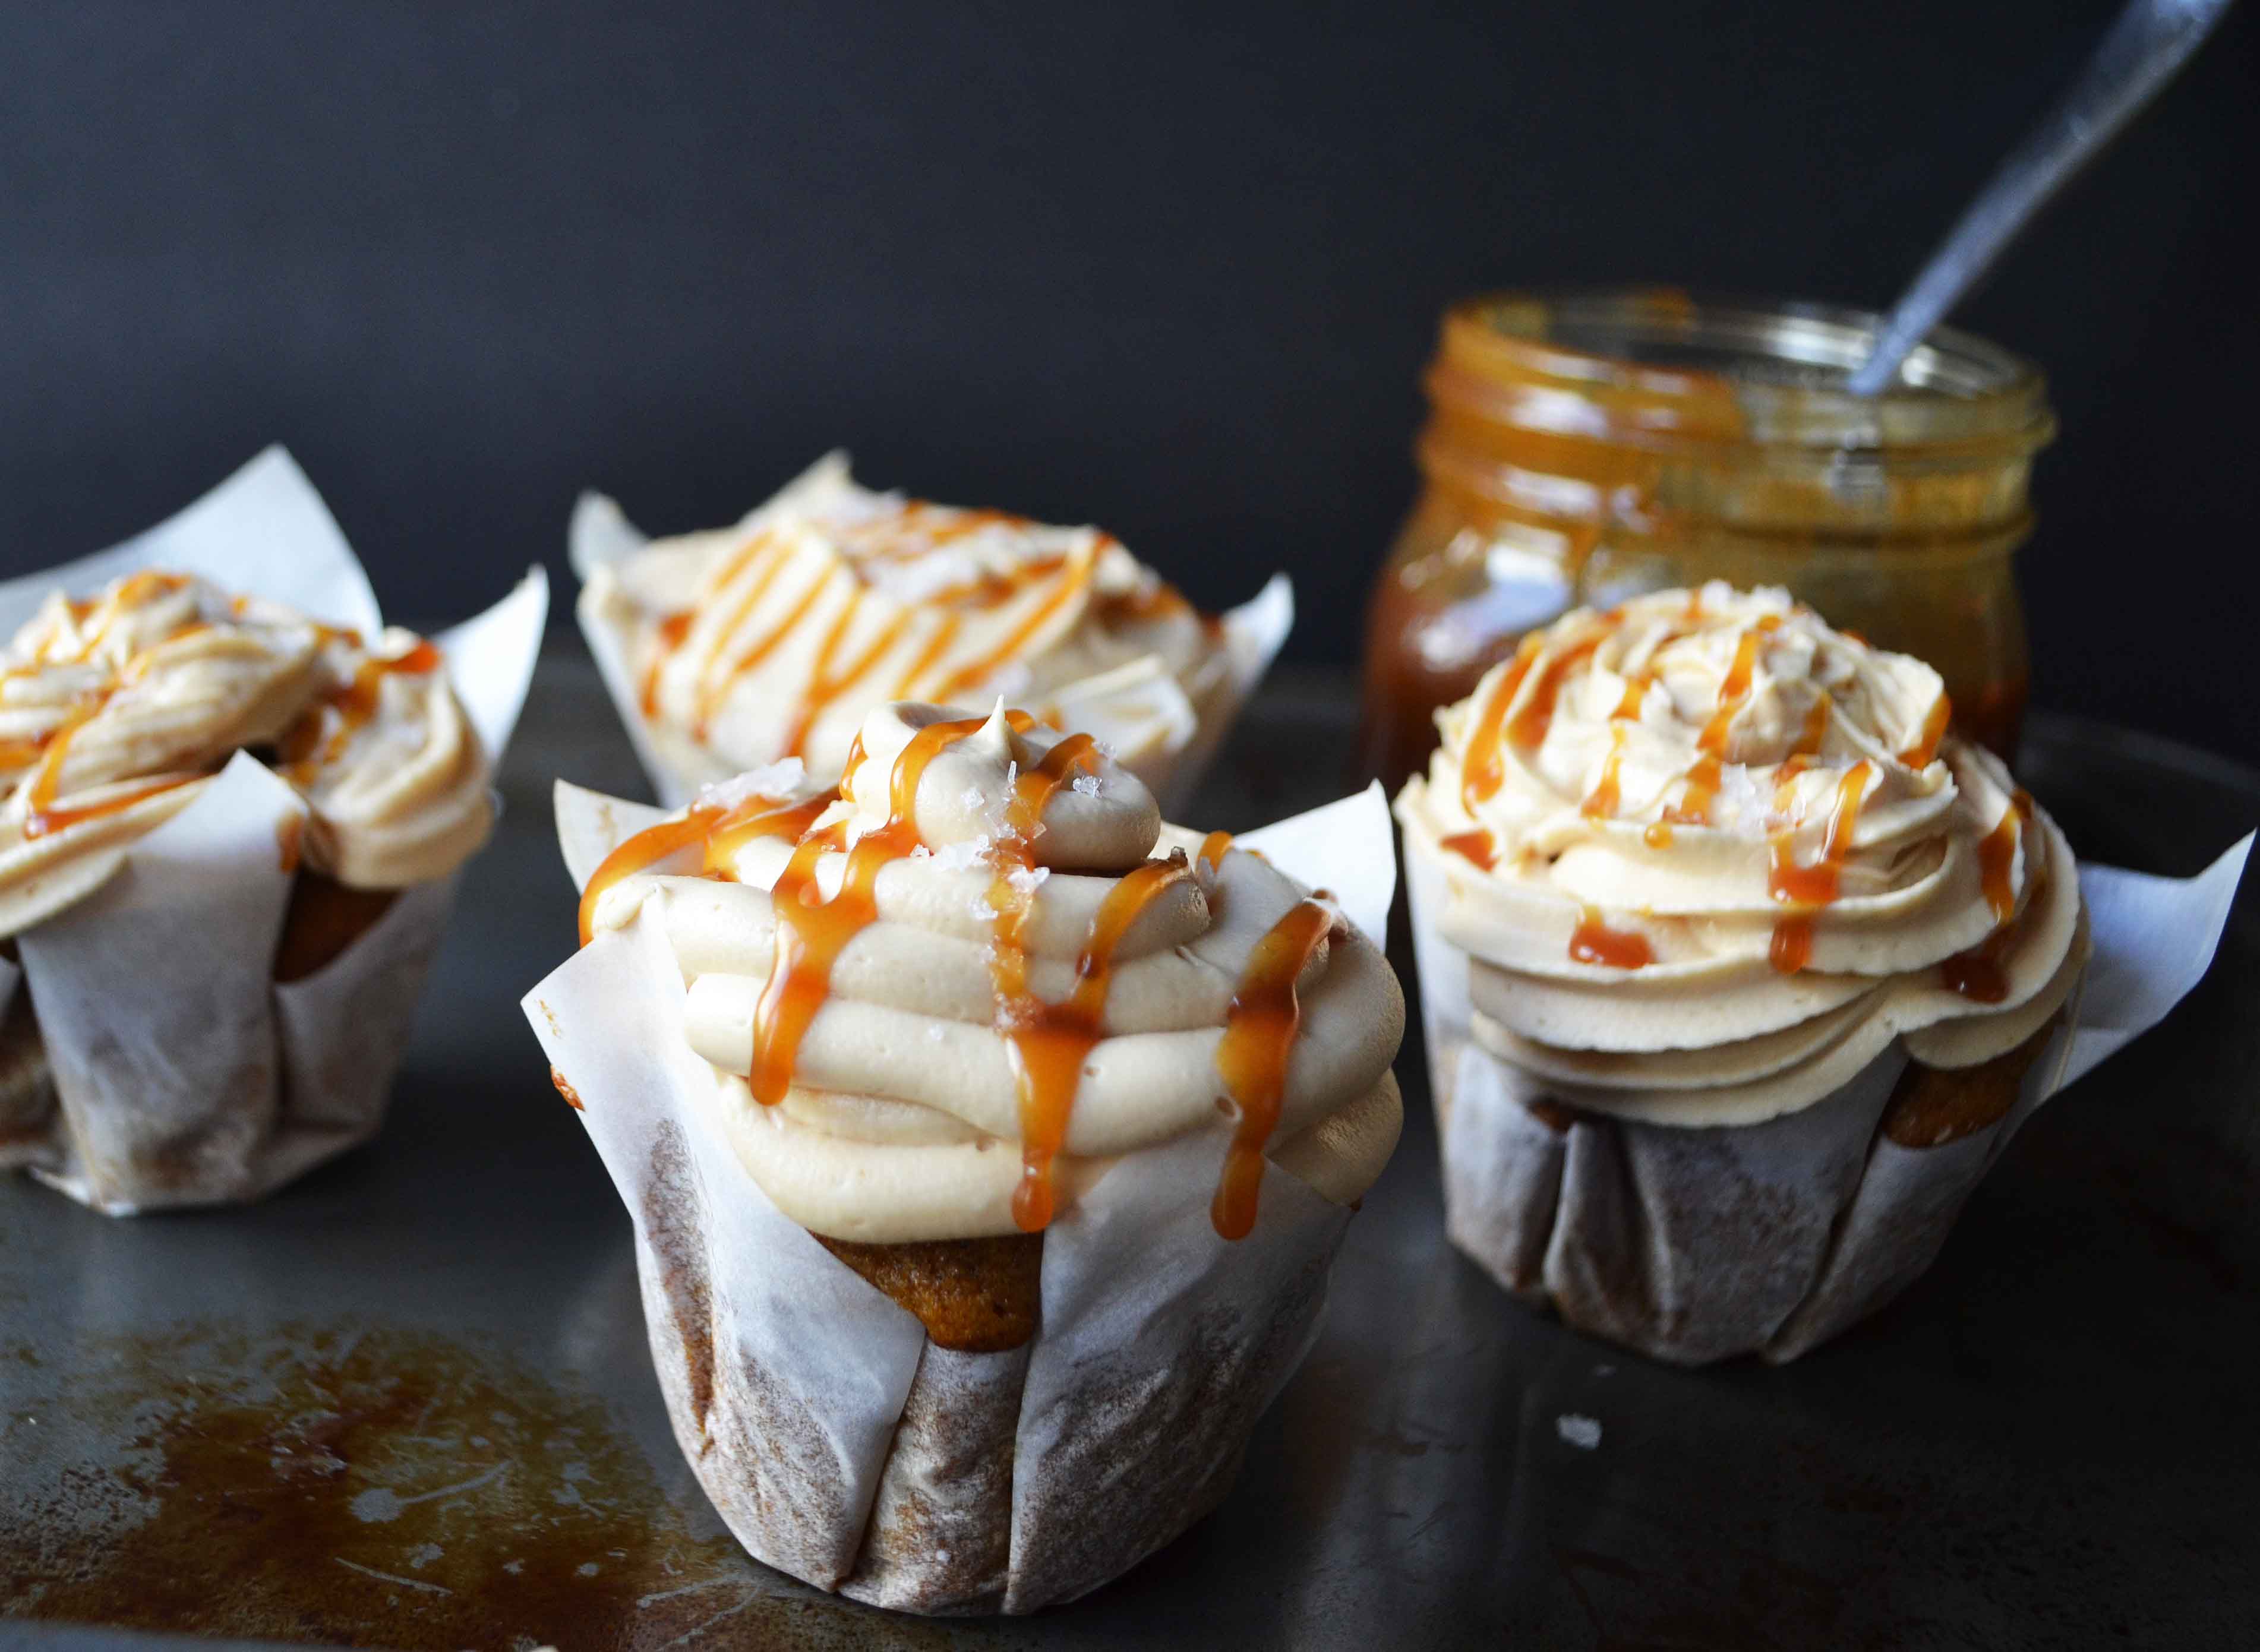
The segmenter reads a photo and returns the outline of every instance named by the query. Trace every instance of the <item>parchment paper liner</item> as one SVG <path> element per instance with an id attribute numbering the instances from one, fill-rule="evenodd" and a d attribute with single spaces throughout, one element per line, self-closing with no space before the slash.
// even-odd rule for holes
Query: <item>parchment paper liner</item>
<path id="1" fill-rule="evenodd" d="M 185 809 L 133 845 L 97 892 L 15 938 L 19 963 L 0 959 L 0 1168 L 20 1168 L 104 1214 L 255 1199 L 377 1131 L 427 969 L 451 912 L 459 875 L 407 889 L 338 957 L 304 979 L 276 983 L 271 969 L 293 882 L 277 836 L 306 812 L 297 791 L 250 755 L 240 752 Z M 110 550 L 0 585 L 0 633 L 11 633 L 55 588 L 82 594 L 143 567 L 186 571 L 374 636 L 383 624 L 364 574 L 318 494 L 285 451 L 273 447 L 177 516 Z M 537 568 L 493 609 L 433 639 L 489 755 L 498 763 L 525 699 L 547 616 L 547 578 Z"/>
<path id="2" fill-rule="evenodd" d="M 1182 708 L 1192 731 L 1182 745 L 1127 764 L 1156 795 L 1167 818 L 1180 812 L 1248 697 L 1260 683 L 1293 626 L 1294 606 L 1291 582 L 1277 573 L 1255 597 L 1221 615 L 1224 644 L 1220 671 Z M 653 740 L 635 676 L 626 657 L 626 640 L 614 628 L 592 619 L 583 604 L 576 604 L 576 617 L 606 688 L 657 797 L 669 809 L 686 805 L 699 786 L 697 778 L 678 774 Z M 623 562 L 650 543 L 608 497 L 589 491 L 578 500 L 569 532 L 569 561 L 584 585 L 594 569 Z M 1083 685 L 1070 683 L 1048 697 L 1070 700 Z M 1166 683 L 1147 684 L 1144 692 L 1179 693 L 1176 685 Z M 1084 681 L 1098 684 L 1112 673 Z"/>
<path id="3" fill-rule="evenodd" d="M 1449 895 L 1444 870 L 1408 836 L 1406 880 L 1431 1083 L 1438 1116 L 1448 1232 L 1454 1243 L 1515 1296 L 1555 1307 L 1570 1326 L 1663 1360 L 1693 1365 L 1749 1352 L 1777 1363 L 1796 1358 L 1886 1304 L 1930 1265 L 1966 1198 L 2025 1120 L 2050 1096 L 2162 1018 L 2204 975 L 2225 925 L 2252 840 L 2249 835 L 2196 878 L 2176 881 L 2084 863 L 2078 869 L 2094 952 L 2058 1027 L 2027 1072 L 2013 1106 L 1996 1123 L 1941 1146 L 1910 1149 L 1877 1128 L 1907 1058 L 1898 1041 L 1838 1091 L 1808 1108 L 1756 1125 L 1687 1129 L 1577 1112 L 1558 1130 L 1530 1107 L 1552 1099 L 1546 1081 L 1495 1056 L 1472 1036 L 1466 956 L 1436 931 Z"/>
<path id="4" fill-rule="evenodd" d="M 648 1335 L 678 1443 L 724 1520 L 755 1556 L 817 1585 L 898 1610 L 1026 1613 L 1098 1588 L 1172 1539 L 1225 1496 L 1255 1423 L 1317 1340 L 1329 1265 L 1349 1217 L 1275 1164 L 1266 1168 L 1255 1231 L 1237 1244 L 1218 1239 L 1208 1218 L 1227 1135 L 1212 1131 L 1121 1159 L 1045 1234 L 1037 1336 L 1007 1354 L 956 1353 L 931 1345 L 921 1325 L 776 1211 L 738 1162 L 711 1112 L 717 1081 L 684 1038 L 682 977 L 659 926 L 638 923 L 600 935 L 527 996 L 525 1007 L 546 1052 L 583 1104 L 581 1117 L 633 1217 Z M 1377 934 L 1394 885 L 1386 807 L 1377 789 L 1239 840 L 1304 882 L 1334 890 L 1354 920 Z M 615 805 L 623 837 L 651 816 Z"/>

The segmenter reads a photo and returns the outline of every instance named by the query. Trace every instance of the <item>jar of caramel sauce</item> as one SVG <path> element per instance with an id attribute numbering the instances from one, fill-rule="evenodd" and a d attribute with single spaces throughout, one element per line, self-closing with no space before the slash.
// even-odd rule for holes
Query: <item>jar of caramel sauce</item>
<path id="1" fill-rule="evenodd" d="M 1424 486 L 1381 574 L 1368 611 L 1362 766 L 1394 788 L 1436 745 L 1432 712 L 1464 697 L 1523 634 L 1580 605 L 1606 606 L 1641 592 L 1723 578 L 1738 586 L 1784 585 L 1838 627 L 1927 661 L 1942 674 L 1961 731 L 2003 753 L 2014 742 L 2028 695 L 2028 645 L 2011 559 L 2031 529 L 2030 462 L 2056 429 L 2037 369 L 1985 340 L 1942 328 L 1911 355 L 1892 391 L 1862 399 L 1842 389 L 1880 325 L 1873 313 L 1805 304 L 1706 300 L 1654 289 L 1543 296 L 1502 294 L 1449 309 L 1425 382 L 1433 411 L 1416 447 Z"/>

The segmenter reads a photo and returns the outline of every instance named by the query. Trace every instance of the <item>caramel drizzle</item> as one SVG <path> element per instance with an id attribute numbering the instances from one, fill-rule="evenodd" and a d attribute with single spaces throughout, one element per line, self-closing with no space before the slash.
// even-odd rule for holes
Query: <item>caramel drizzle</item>
<path id="1" fill-rule="evenodd" d="M 1514 662 L 1479 712 L 1469 742 L 1463 783 L 1463 802 L 1471 812 L 1476 805 L 1496 795 L 1505 778 L 1504 740 L 1507 714 L 1543 644 L 1538 633 L 1531 633 L 1519 646 Z"/>
<path id="2" fill-rule="evenodd" d="M 702 843 L 712 827 L 726 812 L 719 806 L 694 807 L 682 817 L 662 821 L 633 835 L 614 847 L 600 862 L 583 888 L 578 908 L 579 944 L 585 948 L 593 939 L 595 913 L 601 897 L 615 885 L 683 850 Z"/>
<path id="3" fill-rule="evenodd" d="M 738 683 L 769 657 L 801 623 L 832 582 L 827 576 L 814 579 L 774 626 L 740 651 L 720 674 L 707 680 L 700 698 L 696 727 L 697 737 L 704 740 L 713 715 Z M 755 602 L 786 563 L 780 550 L 756 585 L 755 594 L 742 604 L 725 638 L 751 612 Z"/>
<path id="4" fill-rule="evenodd" d="M 1277 1123 L 1285 1085 L 1289 1056 L 1301 1021 L 1297 981 L 1338 920 L 1335 911 L 1313 898 L 1298 904 L 1257 942 L 1241 975 L 1214 1058 L 1227 1092 L 1240 1112 L 1212 1209 L 1212 1226 L 1227 1241 L 1241 1239 L 1251 1230 L 1255 1217 L 1266 1145 Z"/>
<path id="5" fill-rule="evenodd" d="M 666 615 L 657 621 L 654 653 L 643 674 L 638 698 L 644 717 L 655 719 L 659 712 L 659 693 L 663 667 L 683 644 L 696 617 L 691 611 L 684 611 Z"/>
<path id="6" fill-rule="evenodd" d="M 372 656 L 361 661 L 350 682 L 331 691 L 300 719 L 281 743 L 285 776 L 301 786 L 310 783 L 319 772 L 339 761 L 355 733 L 375 716 L 380 705 L 383 682 L 389 675 L 425 676 L 440 669 L 444 662 L 437 647 L 422 639 L 403 654 L 390 659 Z M 322 737 L 326 711 L 336 716 L 326 740 Z"/>
<path id="7" fill-rule="evenodd" d="M 1487 829 L 1478 828 L 1466 833 L 1446 835 L 1440 839 L 1440 847 L 1462 856 L 1485 871 L 1494 870 L 1498 862 L 1496 842 Z"/>
<path id="8" fill-rule="evenodd" d="M 1654 962 L 1654 951 L 1645 934 L 1609 927 L 1600 909 L 1589 904 L 1582 908 L 1580 922 L 1571 937 L 1568 954 L 1574 962 L 1629 970 L 1646 967 Z"/>
<path id="9" fill-rule="evenodd" d="M 1611 731 L 1611 746 L 1595 788 L 1581 805 L 1581 813 L 1588 819 L 1603 819 L 1614 818 L 1620 804 L 1620 773 L 1629 725 L 1620 720 L 1613 723 Z"/>
<path id="10" fill-rule="evenodd" d="M 1233 833 L 1215 830 L 1205 836 L 1198 850 L 1198 858 L 1213 874 L 1219 871 L 1225 856 L 1230 850 L 1234 840 Z"/>
<path id="11" fill-rule="evenodd" d="M 921 681 L 934 667 L 955 640 L 962 622 L 957 615 L 950 614 L 943 617 L 919 655 L 904 673 L 890 697 L 899 700 L 916 697 L 915 690 Z"/>
<path id="12" fill-rule="evenodd" d="M 1915 740 L 1898 755 L 1900 762 L 1915 769 L 1926 768 L 1935 757 L 1952 716 L 1951 698 L 1942 692 L 1928 712 Z"/>
<path id="13" fill-rule="evenodd" d="M 1023 1174 L 1012 1199 L 1015 1225 L 1025 1233 L 1048 1227 L 1055 1213 L 1053 1162 L 1064 1144 L 1085 1060 L 1104 1037 L 1104 1019 L 1117 948 L 1141 913 L 1167 889 L 1191 875 L 1181 851 L 1167 860 L 1148 861 L 1113 884 L 1095 914 L 1075 966 L 1075 983 L 1067 1000 L 1054 1005 L 1026 989 L 1026 960 L 1016 932 L 1025 925 L 1026 897 L 1017 912 L 1000 912 L 999 943 L 992 955 L 992 972 L 1019 1091 L 1023 1147 Z M 1003 940 L 1008 920 L 1016 933 L 1011 946 Z"/>
<path id="14" fill-rule="evenodd" d="M 783 1099 L 790 1087 L 799 1045 L 816 1013 L 828 997 L 833 969 L 846 944 L 876 918 L 876 880 L 882 869 L 919 847 L 913 814 L 918 786 L 934 755 L 977 731 L 987 719 L 975 718 L 931 724 L 915 733 L 895 761 L 890 778 L 890 816 L 882 826 L 860 837 L 849 849 L 839 890 L 828 901 L 822 898 L 816 876 L 822 858 L 844 844 L 844 821 L 804 836 L 770 891 L 777 937 L 772 969 L 755 1010 L 749 1089 L 757 1101 L 771 1106 Z"/>
<path id="15" fill-rule="evenodd" d="M 1978 946 L 1944 960 L 1939 966 L 1942 985 L 1977 1004 L 1999 1004 L 2007 998 L 2010 983 L 2002 962 L 2013 931 L 2015 914 L 2014 864 L 2035 805 L 2029 794 L 2020 789 L 2013 796 L 2010 806 L 1978 845 L 1982 889 L 1994 919 L 1994 928 Z"/>
<path id="16" fill-rule="evenodd" d="M 946 701 L 954 694 L 983 683 L 1026 648 L 1033 638 L 1084 590 L 1094 573 L 1101 540 L 1065 561 L 1059 579 L 1005 638 L 984 654 L 957 667 L 944 678 L 934 691 L 936 699 Z"/>
<path id="17" fill-rule="evenodd" d="M 910 623 L 913 611 L 906 606 L 895 615 L 857 656 L 842 668 L 833 662 L 863 599 L 864 591 L 859 587 L 842 608 L 819 647 L 810 681 L 795 712 L 782 750 L 786 755 L 805 756 L 807 738 L 815 722 L 841 694 L 869 673 L 897 645 Z"/>
<path id="18" fill-rule="evenodd" d="M 1097 919 L 1078 964 L 1076 990 L 1067 1005 L 1052 1006 L 1029 990 L 1026 932 L 1033 910 L 1033 841 L 1048 801 L 1078 766 L 1096 754 L 1093 737 L 1076 733 L 1060 741 L 1036 765 L 1017 776 L 994 852 L 998 863 L 988 898 L 998 917 L 989 962 L 999 1027 L 1006 1040 L 1015 1076 L 1023 1146 L 1023 1174 L 1012 1202 L 1015 1224 L 1026 1233 L 1048 1227 L 1055 1212 L 1051 1166 L 1065 1136 L 1085 1056 L 1098 1040 L 1112 950 L 1120 931 L 1105 938 L 1104 955 L 1095 958 L 1090 949 L 1100 941 Z M 1101 981 L 1096 999 L 1084 998 L 1086 964 Z M 1127 878 L 1110 891 L 1110 900 L 1130 884 Z"/>
<path id="19" fill-rule="evenodd" d="M 1770 961 L 1777 971 L 1794 974 L 1809 965 L 1813 937 L 1813 912 L 1833 903 L 1839 896 L 1842 867 L 1849 851 L 1863 801 L 1872 777 L 1870 766 L 1864 761 L 1844 771 L 1838 780 L 1820 855 L 1812 865 L 1799 866 L 1794 859 L 1794 825 L 1775 833 L 1770 844 L 1769 893 L 1776 902 L 1791 905 L 1794 910 L 1776 922 L 1770 947 Z M 1791 784 L 1806 764 L 1794 757 L 1782 766 L 1777 808 L 1786 808 Z"/>

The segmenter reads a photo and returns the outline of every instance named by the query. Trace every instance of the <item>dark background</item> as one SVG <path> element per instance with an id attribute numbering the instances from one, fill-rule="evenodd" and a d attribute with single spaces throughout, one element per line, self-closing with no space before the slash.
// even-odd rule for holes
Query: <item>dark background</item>
<path id="1" fill-rule="evenodd" d="M 1907 0 L 1889 6 L 1490 4 L 1453 8 L 1012 7 L 875 0 L 699 8 L 254 4 L 164 6 L 82 0 L 0 11 L 0 569 L 21 572 L 109 542 L 172 511 L 272 440 L 287 442 L 325 492 L 392 612 L 412 622 L 460 617 L 537 557 L 557 568 L 573 494 L 599 485 L 658 531 L 730 520 L 828 446 L 848 445 L 873 483 L 1107 526 L 1208 605 L 1241 597 L 1275 565 L 1295 571 L 1304 604 L 1293 657 L 1348 662 L 1370 576 L 1412 490 L 1419 372 L 1445 301 L 1489 286 L 1636 280 L 1869 303 L 1884 302 L 2100 33 L 2113 2 Z M 2254 277 L 2260 21 L 2245 7 L 1960 318 L 2047 367 L 2064 430 L 2037 478 L 2042 527 L 2022 560 L 2037 654 L 2036 697 L 2260 757 L 2260 695 L 2252 694 Z"/>

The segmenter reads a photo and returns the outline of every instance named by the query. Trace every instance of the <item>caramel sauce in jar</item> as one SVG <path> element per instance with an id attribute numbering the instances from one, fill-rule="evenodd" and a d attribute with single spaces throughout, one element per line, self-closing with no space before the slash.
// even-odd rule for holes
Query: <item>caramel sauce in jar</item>
<path id="1" fill-rule="evenodd" d="M 1959 731 L 2005 754 L 2013 746 L 2028 693 L 2026 634 L 2010 559 L 2030 531 L 2029 467 L 2056 428 L 2037 370 L 1986 341 L 1942 328 L 1911 358 L 1899 387 L 1872 401 L 1849 397 L 1839 387 L 1875 333 L 1872 314 L 1800 304 L 1762 306 L 1706 302 L 1668 290 L 1618 290 L 1546 297 L 1502 294 L 1448 310 L 1427 381 L 1432 411 L 1416 449 L 1425 485 L 1384 568 L 1368 608 L 1362 767 L 1393 788 L 1435 747 L 1434 710 L 1461 700 L 1527 635 L 1581 604 L 1606 607 L 1639 592 L 1723 579 L 1741 587 L 1782 584 L 1840 628 L 1927 662 L 1943 676 Z"/>

